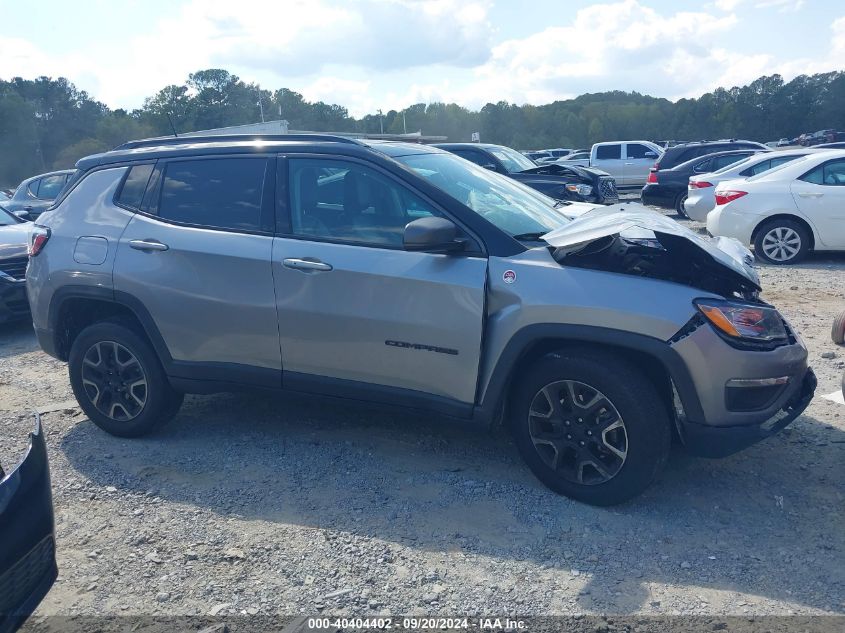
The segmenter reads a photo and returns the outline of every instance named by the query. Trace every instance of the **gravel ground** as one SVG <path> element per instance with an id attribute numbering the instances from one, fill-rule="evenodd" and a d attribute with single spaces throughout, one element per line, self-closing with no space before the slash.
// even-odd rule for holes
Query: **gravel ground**
<path id="1" fill-rule="evenodd" d="M 73 403 L 65 366 L 40 352 L 27 323 L 0 330 L 0 454 L 7 466 L 24 450 L 33 408 L 41 409 L 51 458 L 60 578 L 40 607 L 38 615 L 149 614 L 557 614 L 845 614 L 845 407 L 818 397 L 787 431 L 728 459 L 694 459 L 676 448 L 660 481 L 637 500 L 619 507 L 599 510 L 550 493 L 534 479 L 505 435 L 476 435 L 457 428 L 447 419 L 329 399 L 245 394 L 189 397 L 178 417 L 152 437 L 129 441 L 105 435 Z M 838 389 L 845 352 L 830 342 L 831 319 L 845 307 L 845 255 L 821 255 L 793 268 L 761 267 L 765 298 L 779 306 L 807 341 L 822 395 Z"/>

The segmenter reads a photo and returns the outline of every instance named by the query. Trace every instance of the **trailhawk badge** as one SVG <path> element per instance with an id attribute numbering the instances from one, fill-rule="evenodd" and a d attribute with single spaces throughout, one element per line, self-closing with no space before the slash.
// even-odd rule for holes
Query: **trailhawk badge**
<path id="1" fill-rule="evenodd" d="M 516 273 L 512 270 L 506 270 L 503 274 L 503 281 L 508 284 L 514 283 L 516 279 Z"/>

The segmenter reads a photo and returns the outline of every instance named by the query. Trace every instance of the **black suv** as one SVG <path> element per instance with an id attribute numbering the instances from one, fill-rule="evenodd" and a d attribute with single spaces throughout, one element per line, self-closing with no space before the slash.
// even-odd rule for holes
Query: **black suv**
<path id="1" fill-rule="evenodd" d="M 698 157 L 719 152 L 748 149 L 761 150 L 771 149 L 758 142 L 734 139 L 724 139 L 716 141 L 700 141 L 684 143 L 667 148 L 663 155 L 656 161 L 654 169 L 659 171 L 669 169 Z"/>
<path id="2" fill-rule="evenodd" d="M 619 200 L 615 180 L 608 173 L 594 168 L 554 163 L 538 165 L 521 153 L 508 147 L 491 144 L 467 143 L 447 143 L 434 145 L 481 166 L 523 183 L 554 199 L 605 204 L 616 204 Z"/>

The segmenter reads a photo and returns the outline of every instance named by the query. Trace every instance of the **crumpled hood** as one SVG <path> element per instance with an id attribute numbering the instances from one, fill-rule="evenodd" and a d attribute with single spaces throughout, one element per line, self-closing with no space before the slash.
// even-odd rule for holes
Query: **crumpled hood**
<path id="1" fill-rule="evenodd" d="M 753 257 L 750 251 L 736 239 L 723 237 L 709 238 L 693 232 L 675 221 L 638 203 L 620 203 L 591 210 L 565 225 L 546 234 L 541 239 L 565 254 L 578 252 L 594 241 L 616 235 L 626 239 L 641 240 L 657 240 L 664 249 L 679 252 L 689 248 L 691 254 L 704 257 L 725 268 L 728 273 L 737 276 L 760 291 L 759 275 L 753 266 Z"/>
<path id="2" fill-rule="evenodd" d="M 531 174 L 543 176 L 565 176 L 571 174 L 590 180 L 592 180 L 597 177 L 610 175 L 606 172 L 595 168 L 585 166 L 553 163 L 546 163 L 530 169 L 525 170 L 518 173 L 525 174 Z"/>

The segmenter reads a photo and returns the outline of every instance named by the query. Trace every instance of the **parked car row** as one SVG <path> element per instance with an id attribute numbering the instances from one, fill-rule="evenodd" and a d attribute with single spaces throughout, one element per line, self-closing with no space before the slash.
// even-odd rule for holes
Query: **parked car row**
<path id="1" fill-rule="evenodd" d="M 612 204 L 618 202 L 618 192 L 613 177 L 603 171 L 587 167 L 557 163 L 538 164 L 519 152 L 505 146 L 477 143 L 441 143 L 434 146 L 448 151 L 480 166 L 523 183 L 555 199 L 604 204 Z"/>

